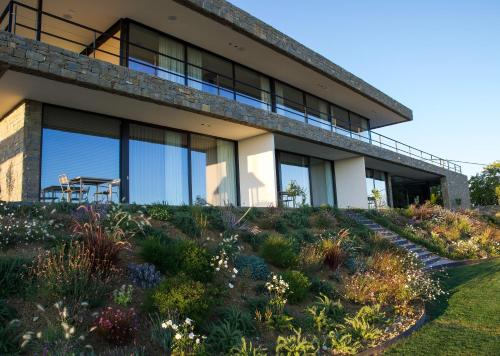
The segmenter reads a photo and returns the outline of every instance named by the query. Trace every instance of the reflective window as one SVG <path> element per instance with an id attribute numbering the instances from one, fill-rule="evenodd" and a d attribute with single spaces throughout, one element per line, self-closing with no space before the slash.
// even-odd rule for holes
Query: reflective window
<path id="1" fill-rule="evenodd" d="M 310 169 L 311 183 L 313 206 L 320 206 L 325 205 L 334 206 L 334 190 L 332 165 L 330 161 L 313 158 L 310 158 Z"/>
<path id="2" fill-rule="evenodd" d="M 300 91 L 285 84 L 279 82 L 275 82 L 275 89 L 277 113 L 299 121 L 305 121 L 304 102 L 303 92 Z"/>
<path id="3" fill-rule="evenodd" d="M 204 51 L 190 47 L 188 47 L 188 85 L 199 90 L 226 97 L 232 99 L 234 98 L 233 87 L 233 67 L 231 62 Z"/>
<path id="4" fill-rule="evenodd" d="M 368 198 L 368 202 L 369 208 L 377 208 L 386 207 L 388 204 L 387 193 L 386 176 L 384 172 L 379 171 L 371 169 L 366 169 L 366 182 Z"/>
<path id="5" fill-rule="evenodd" d="M 140 125 L 130 124 L 129 154 L 129 199 L 131 203 L 147 204 L 156 203 L 164 203 L 172 205 L 178 205 L 189 204 L 188 159 L 187 134 L 164 129 Z"/>
<path id="6" fill-rule="evenodd" d="M 182 84 L 184 83 L 184 45 L 178 41 L 131 23 L 130 26 L 130 33 L 129 60 L 128 58 L 130 68 L 158 76 L 162 78 Z"/>
<path id="7" fill-rule="evenodd" d="M 270 83 L 269 78 L 254 71 L 239 65 L 235 65 L 235 79 L 236 99 L 241 102 L 250 105 L 269 111 L 271 108 Z"/>
<path id="8" fill-rule="evenodd" d="M 236 180 L 236 162 L 234 142 L 196 134 L 191 134 L 191 162 L 192 184 L 192 193 L 193 203 L 208 204 L 221 206 L 230 204 L 237 205 Z"/>
<path id="9" fill-rule="evenodd" d="M 325 101 L 313 96 L 307 94 L 306 98 L 308 123 L 312 125 L 320 127 L 331 131 L 331 125 L 329 115 L 329 104 Z"/>
<path id="10" fill-rule="evenodd" d="M 350 113 L 351 126 L 351 130 L 359 134 L 361 139 L 366 140 L 364 141 L 369 141 L 370 137 L 368 120 L 356 114 L 352 113 Z"/>
<path id="11" fill-rule="evenodd" d="M 280 185 L 281 189 L 280 195 L 280 199 L 284 206 L 293 207 L 303 204 L 310 205 L 311 201 L 310 192 L 309 169 L 308 162 L 308 158 L 303 156 L 287 153 L 279 152 Z"/>
<path id="12" fill-rule="evenodd" d="M 335 105 L 331 105 L 332 124 L 336 127 L 334 128 L 336 132 L 345 135 L 350 136 L 350 129 L 349 112 Z"/>
<path id="13" fill-rule="evenodd" d="M 42 200 L 68 200 L 68 194 L 63 199 L 61 185 L 59 180 L 60 176 L 66 176 L 69 181 L 64 187 L 70 186 L 75 193 L 71 193 L 69 198 L 74 202 L 81 200 L 89 201 L 110 199 L 115 202 L 119 202 L 119 184 L 111 186 L 112 190 L 109 194 L 104 194 L 109 188 L 107 181 L 119 179 L 120 131 L 120 121 L 93 114 L 45 105 L 43 116 L 41 179 Z M 81 178 L 88 178 L 81 183 Z"/>

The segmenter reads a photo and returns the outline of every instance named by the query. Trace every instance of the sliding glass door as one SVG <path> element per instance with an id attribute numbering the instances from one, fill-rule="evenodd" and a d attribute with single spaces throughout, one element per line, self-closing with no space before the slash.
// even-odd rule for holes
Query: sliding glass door
<path id="1" fill-rule="evenodd" d="M 129 186 L 130 202 L 144 204 L 160 202 L 172 205 L 178 205 L 189 204 L 188 157 L 187 134 L 168 130 L 140 125 L 130 124 L 129 154 L 129 173 L 130 181 Z"/>

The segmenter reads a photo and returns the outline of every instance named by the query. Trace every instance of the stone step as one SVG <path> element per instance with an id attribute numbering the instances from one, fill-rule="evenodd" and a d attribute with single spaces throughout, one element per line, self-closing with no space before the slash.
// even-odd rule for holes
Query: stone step
<path id="1" fill-rule="evenodd" d="M 443 259 L 441 259 L 431 264 L 427 265 L 426 265 L 425 269 L 429 270 L 430 269 L 435 269 L 441 267 L 443 267 L 450 264 L 453 264 L 454 262 L 450 260 L 441 258 Z"/>
<path id="2" fill-rule="evenodd" d="M 404 239 L 397 239 L 399 240 L 395 240 L 392 242 L 399 246 L 403 245 L 408 243 L 408 240 Z"/>
<path id="3" fill-rule="evenodd" d="M 433 255 L 432 256 L 432 257 L 424 259 L 422 261 L 425 265 L 427 267 L 440 260 L 441 260 L 441 257 Z"/>
<path id="4" fill-rule="evenodd" d="M 423 252 L 417 253 L 418 258 L 422 260 L 423 259 L 433 254 L 429 251 L 425 250 Z"/>

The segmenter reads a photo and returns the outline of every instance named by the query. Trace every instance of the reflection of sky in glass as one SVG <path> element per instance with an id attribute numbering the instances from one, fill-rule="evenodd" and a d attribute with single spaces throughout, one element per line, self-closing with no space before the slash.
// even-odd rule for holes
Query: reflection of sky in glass
<path id="1" fill-rule="evenodd" d="M 286 191 L 288 185 L 291 181 L 295 181 L 306 193 L 306 199 L 305 203 L 310 205 L 309 180 L 309 176 L 308 167 L 303 167 L 285 164 L 281 164 L 281 183 L 282 191 Z M 297 199 L 297 203 L 301 202 L 300 199 Z"/>
<path id="2" fill-rule="evenodd" d="M 70 179 L 79 176 L 112 179 L 119 178 L 119 139 L 48 129 L 43 129 L 42 164 L 41 187 L 42 188 L 52 185 L 59 185 L 58 176 L 65 173 Z M 89 199 L 93 198 L 94 189 L 92 188 L 89 193 Z M 117 199 L 115 194 L 112 199 Z"/>
<path id="3" fill-rule="evenodd" d="M 189 204 L 188 169 L 188 152 L 187 148 L 134 140 L 130 140 L 129 147 L 129 180 L 130 202 L 140 203 L 140 204 L 163 203 L 174 205 L 178 205 Z"/>
<path id="4" fill-rule="evenodd" d="M 205 152 L 193 150 L 191 151 L 192 173 L 192 191 L 193 203 L 196 203 L 197 199 L 201 199 L 206 200 L 207 196 L 206 193 L 206 175 L 207 155 Z"/>
<path id="5" fill-rule="evenodd" d="M 373 190 L 376 189 L 381 193 L 381 200 L 382 206 L 387 206 L 387 199 L 386 182 L 381 180 L 379 180 L 372 178 L 366 178 L 367 193 L 369 198 L 373 198 Z M 369 207 L 373 207 L 375 206 L 371 206 Z"/>

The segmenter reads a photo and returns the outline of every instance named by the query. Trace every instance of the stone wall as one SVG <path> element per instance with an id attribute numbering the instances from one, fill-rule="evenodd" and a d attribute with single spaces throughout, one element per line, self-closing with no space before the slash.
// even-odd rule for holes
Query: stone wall
<path id="1" fill-rule="evenodd" d="M 441 178 L 441 186 L 443 198 L 443 202 L 445 207 L 453 210 L 458 209 L 467 209 L 471 207 L 470 195 L 468 181 L 467 177 L 464 175 L 451 172 L 450 171 L 447 175 Z"/>
<path id="2" fill-rule="evenodd" d="M 5 201 L 37 201 L 39 196 L 39 185 L 41 130 L 42 104 L 31 101 L 25 101 L 12 110 L 9 114 L 0 119 L 0 200 Z"/>

